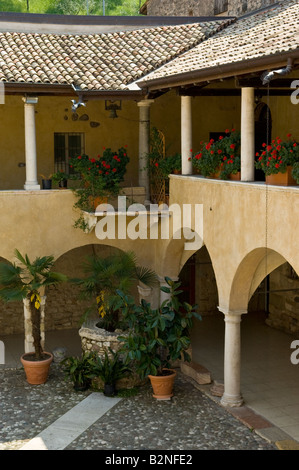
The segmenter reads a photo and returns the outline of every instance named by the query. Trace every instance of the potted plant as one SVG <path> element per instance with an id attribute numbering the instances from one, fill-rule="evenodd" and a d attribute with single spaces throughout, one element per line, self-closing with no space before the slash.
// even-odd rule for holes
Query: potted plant
<path id="1" fill-rule="evenodd" d="M 86 277 L 73 279 L 72 282 L 79 288 L 82 299 L 92 299 L 92 305 L 85 311 L 85 318 L 95 311 L 99 317 L 99 321 L 97 326 L 106 330 L 112 332 L 119 328 L 123 327 L 122 320 L 118 303 L 118 297 L 117 290 L 128 292 L 135 282 L 138 281 L 148 286 L 154 286 L 157 281 L 156 275 L 152 270 L 138 265 L 136 259 L 134 252 L 122 252 L 105 257 L 94 256 L 88 257 L 83 267 Z"/>
<path id="2" fill-rule="evenodd" d="M 163 159 L 159 160 L 158 165 L 162 172 L 163 177 L 168 180 L 169 174 L 180 174 L 181 172 L 181 154 L 177 153 L 176 154 L 169 156 L 168 156 Z"/>
<path id="3" fill-rule="evenodd" d="M 67 182 L 70 176 L 64 172 L 60 171 L 58 171 L 52 175 L 52 179 L 53 183 L 58 185 L 59 188 L 67 188 Z"/>
<path id="4" fill-rule="evenodd" d="M 42 174 L 40 175 L 42 178 L 42 189 L 52 189 L 52 179 L 53 175 L 46 176 Z"/>
<path id="5" fill-rule="evenodd" d="M 240 133 L 234 129 L 230 130 L 226 128 L 225 135 L 220 136 L 218 140 L 210 139 L 210 141 L 202 144 L 200 151 L 193 156 L 193 167 L 201 174 L 206 177 L 229 179 L 231 175 L 235 175 L 240 172 L 241 165 L 240 154 Z"/>
<path id="6" fill-rule="evenodd" d="M 6 302 L 28 300 L 31 317 L 32 331 L 34 351 L 22 355 L 21 360 L 25 370 L 27 381 L 32 384 L 38 384 L 43 383 L 47 380 L 49 367 L 53 359 L 53 354 L 43 351 L 41 340 L 41 292 L 45 287 L 57 284 L 67 280 L 66 276 L 51 270 L 54 263 L 54 256 L 37 257 L 34 261 L 30 261 L 27 255 L 23 256 L 18 250 L 14 250 L 18 263 L 4 262 L 0 264 L 0 298 Z"/>
<path id="7" fill-rule="evenodd" d="M 118 337 L 122 344 L 120 351 L 124 356 L 126 363 L 130 363 L 142 380 L 148 375 L 153 388 L 153 396 L 158 399 L 170 399 L 173 394 L 173 387 L 176 371 L 171 368 L 173 363 L 179 359 L 190 361 L 190 357 L 187 351 L 191 343 L 189 333 L 193 323 L 193 318 L 202 319 L 196 311 L 196 307 L 184 302 L 182 305 L 177 296 L 181 293 L 179 282 L 175 282 L 166 277 L 167 286 L 160 289 L 170 295 L 169 300 L 165 300 L 158 309 L 152 309 L 150 304 L 143 300 L 140 305 L 136 305 L 133 299 L 126 295 L 119 293 L 122 303 L 123 314 L 130 327 L 128 335 Z"/>
<path id="8" fill-rule="evenodd" d="M 90 387 L 92 378 L 94 377 L 94 372 L 95 362 L 96 358 L 94 353 L 85 352 L 81 357 L 77 357 L 73 356 L 68 357 L 61 362 L 62 367 L 66 377 L 70 379 L 73 383 L 74 390 L 79 391 L 85 391 Z"/>
<path id="9" fill-rule="evenodd" d="M 257 160 L 255 165 L 257 169 L 261 169 L 265 173 L 266 179 L 266 183 L 277 185 L 292 185 L 297 183 L 292 177 L 292 172 L 294 164 L 299 161 L 299 145 L 292 137 L 289 133 L 286 140 L 284 141 L 278 137 L 272 140 L 270 144 L 263 143 L 261 152 L 256 153 Z"/>
<path id="10" fill-rule="evenodd" d="M 99 377 L 103 381 L 104 387 L 104 395 L 109 396 L 114 396 L 116 393 L 116 382 L 126 376 L 131 370 L 128 366 L 124 364 L 120 357 L 118 352 L 114 352 L 110 347 L 109 349 L 109 355 L 107 351 L 105 351 L 104 359 L 97 355 L 94 359 L 94 364 L 92 373 L 94 377 Z"/>

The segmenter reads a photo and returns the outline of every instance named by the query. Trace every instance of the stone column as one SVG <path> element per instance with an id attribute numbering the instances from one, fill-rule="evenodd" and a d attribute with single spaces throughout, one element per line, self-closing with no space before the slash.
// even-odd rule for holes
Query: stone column
<path id="1" fill-rule="evenodd" d="M 31 317 L 30 302 L 28 298 L 23 299 L 24 307 L 24 318 L 25 336 L 24 349 L 25 353 L 35 352 L 35 347 L 34 349 L 32 330 Z M 41 317 L 41 343 L 43 349 L 45 345 L 45 310 L 46 296 L 42 296 L 41 299 L 41 313 L 40 311 Z"/>
<path id="2" fill-rule="evenodd" d="M 237 407 L 243 405 L 243 400 L 241 395 L 240 384 L 241 358 L 241 333 L 240 329 L 241 315 L 248 312 L 244 311 L 225 311 L 220 308 L 218 309 L 225 314 L 225 340 L 224 363 L 224 393 L 221 400 L 222 405 L 232 407 Z"/>
<path id="3" fill-rule="evenodd" d="M 181 96 L 181 147 L 182 169 L 182 175 L 192 175 L 192 161 L 188 159 L 192 156 L 192 109 L 192 105 L 191 101 L 192 97 L 188 96 Z"/>
<path id="4" fill-rule="evenodd" d="M 39 190 L 40 186 L 37 180 L 37 167 L 36 144 L 35 114 L 35 106 L 38 102 L 38 98 L 32 97 L 23 98 L 24 103 L 25 133 L 25 146 L 26 168 L 26 181 L 23 189 L 30 190 Z"/>
<path id="5" fill-rule="evenodd" d="M 255 99 L 254 88 L 250 87 L 241 89 L 241 181 L 254 181 L 255 165 L 254 167 L 255 159 L 255 118 L 254 114 L 255 110 Z"/>
<path id="6" fill-rule="evenodd" d="M 145 189 L 145 204 L 150 204 L 150 194 L 149 173 L 147 168 L 147 155 L 150 150 L 150 106 L 155 100 L 143 100 L 137 103 L 139 107 L 139 186 L 144 187 Z"/>

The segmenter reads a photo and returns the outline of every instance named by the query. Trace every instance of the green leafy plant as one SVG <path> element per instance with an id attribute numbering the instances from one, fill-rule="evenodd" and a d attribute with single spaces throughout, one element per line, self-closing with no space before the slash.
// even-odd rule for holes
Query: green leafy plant
<path id="1" fill-rule="evenodd" d="M 63 181 L 70 179 L 72 179 L 72 175 L 70 175 L 64 172 L 60 171 L 54 173 L 51 178 L 54 184 L 60 185 Z"/>
<path id="2" fill-rule="evenodd" d="M 199 152 L 192 157 L 193 167 L 199 171 L 203 176 L 210 176 L 218 172 L 221 179 L 228 179 L 229 175 L 237 173 L 241 169 L 240 150 L 240 133 L 234 130 L 227 129 L 224 136 L 220 136 L 218 140 L 211 139 L 209 142 L 203 143 Z"/>
<path id="3" fill-rule="evenodd" d="M 139 281 L 148 286 L 154 286 L 157 281 L 157 276 L 152 270 L 138 265 L 134 252 L 121 252 L 104 258 L 95 255 L 88 258 L 83 266 L 86 277 L 71 280 L 80 289 L 81 299 L 92 299 L 92 305 L 85 311 L 84 319 L 94 311 L 96 311 L 99 318 L 99 326 L 109 331 L 115 331 L 115 329 L 124 327 L 118 303 L 119 299 L 117 292 L 119 290 L 127 293 L 134 284 Z"/>
<path id="4" fill-rule="evenodd" d="M 263 148 L 260 152 L 256 153 L 257 160 L 255 165 L 257 169 L 260 169 L 264 171 L 265 175 L 270 175 L 280 173 L 285 173 L 287 169 L 287 166 L 293 166 L 297 162 L 299 162 L 299 145 L 292 137 L 289 133 L 286 140 L 284 141 L 278 137 L 272 140 L 270 144 L 263 143 Z"/>
<path id="5" fill-rule="evenodd" d="M 73 383 L 75 390 L 85 390 L 90 387 L 92 378 L 95 376 L 94 374 L 96 362 L 96 357 L 95 353 L 85 352 L 81 357 L 77 357 L 73 356 L 68 357 L 61 362 L 61 365 L 65 374 L 66 378 L 69 378 Z"/>
<path id="6" fill-rule="evenodd" d="M 115 385 L 118 380 L 126 376 L 131 370 L 121 359 L 118 352 L 114 352 L 111 348 L 108 348 L 109 353 L 105 350 L 104 358 L 97 356 L 94 359 L 94 364 L 92 373 L 94 377 L 100 377 L 104 383 L 104 386 L 108 386 L 112 387 L 112 391 L 109 392 L 109 394 L 115 394 Z"/>
<path id="7" fill-rule="evenodd" d="M 181 154 L 177 153 L 173 155 L 165 157 L 165 158 L 158 161 L 158 166 L 161 170 L 164 178 L 167 179 L 169 178 L 169 174 L 176 172 L 180 172 L 181 170 Z"/>
<path id="8" fill-rule="evenodd" d="M 26 253 L 23 257 L 16 248 L 15 255 L 17 259 L 17 263 L 6 262 L 0 263 L 0 297 L 4 302 L 21 301 L 26 298 L 29 302 L 31 315 L 32 331 L 36 360 L 42 360 L 43 354 L 41 343 L 41 290 L 48 286 L 56 285 L 67 280 L 66 276 L 60 273 L 51 271 L 54 263 L 54 256 L 37 257 L 34 261 L 31 261 Z"/>
<path id="9" fill-rule="evenodd" d="M 123 182 L 129 158 L 125 147 L 121 147 L 117 152 L 110 149 L 111 148 L 104 149 L 102 156 L 98 154 L 97 158 L 90 158 L 85 154 L 69 158 L 69 165 L 71 172 L 72 179 L 77 179 L 79 185 L 73 190 L 76 198 L 74 208 L 81 211 L 94 212 L 96 206 L 102 202 L 101 198 L 106 197 L 108 199 L 109 195 L 116 196 L 120 190 L 120 183 Z M 86 227 L 81 216 L 75 222 L 75 227 L 80 228 L 84 231 Z"/>
<path id="10" fill-rule="evenodd" d="M 295 179 L 298 184 L 299 184 L 299 162 L 295 162 L 293 167 L 292 174 L 293 178 Z"/>
<path id="11" fill-rule="evenodd" d="M 143 378 L 148 375 L 163 375 L 163 369 L 169 368 L 174 361 L 182 358 L 186 361 L 190 361 L 190 357 L 187 350 L 190 345 L 190 330 L 192 326 L 194 318 L 201 319 L 201 317 L 196 311 L 196 307 L 184 302 L 183 304 L 179 301 L 178 297 L 181 292 L 179 282 L 175 282 L 166 277 L 167 287 L 162 287 L 161 290 L 169 294 L 171 299 L 164 301 L 158 309 L 152 309 L 150 304 L 143 300 L 140 305 L 136 305 L 133 298 L 120 292 L 119 295 L 122 300 L 122 308 L 123 314 L 130 327 L 128 335 L 118 337 L 122 344 L 120 351 L 124 356 L 126 363 L 132 363 L 132 366 L 139 376 Z"/>

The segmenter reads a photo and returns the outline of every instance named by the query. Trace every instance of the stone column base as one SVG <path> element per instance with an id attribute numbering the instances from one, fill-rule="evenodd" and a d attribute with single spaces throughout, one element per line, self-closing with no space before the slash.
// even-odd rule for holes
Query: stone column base
<path id="1" fill-rule="evenodd" d="M 225 393 L 224 393 L 221 399 L 221 405 L 225 406 L 226 407 L 239 407 L 243 405 L 244 403 L 243 398 L 240 396 L 231 396 Z"/>

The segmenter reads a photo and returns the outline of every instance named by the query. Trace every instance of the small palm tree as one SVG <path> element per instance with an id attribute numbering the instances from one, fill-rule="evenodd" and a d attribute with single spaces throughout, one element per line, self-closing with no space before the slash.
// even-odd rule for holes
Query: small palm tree
<path id="1" fill-rule="evenodd" d="M 88 261 L 84 264 L 83 269 L 87 276 L 83 279 L 73 279 L 74 283 L 80 287 L 82 299 L 96 299 L 94 305 L 85 311 L 85 318 L 95 307 L 100 317 L 103 327 L 109 331 L 114 331 L 119 325 L 119 310 L 118 305 L 119 301 L 118 290 L 127 293 L 137 280 L 148 286 L 154 286 L 157 282 L 157 277 L 154 271 L 144 267 L 138 266 L 134 252 L 123 252 L 103 258 L 95 255 L 86 259 Z"/>
<path id="2" fill-rule="evenodd" d="M 55 285 L 68 279 L 65 275 L 51 271 L 54 261 L 54 256 L 37 257 L 32 263 L 26 254 L 24 257 L 18 250 L 15 250 L 15 255 L 19 263 L 4 262 L 0 264 L 0 299 L 6 302 L 20 301 L 26 298 L 29 300 L 32 328 L 33 342 L 35 350 L 35 356 L 37 360 L 42 360 L 41 331 L 41 301 L 40 292 L 45 286 Z"/>

